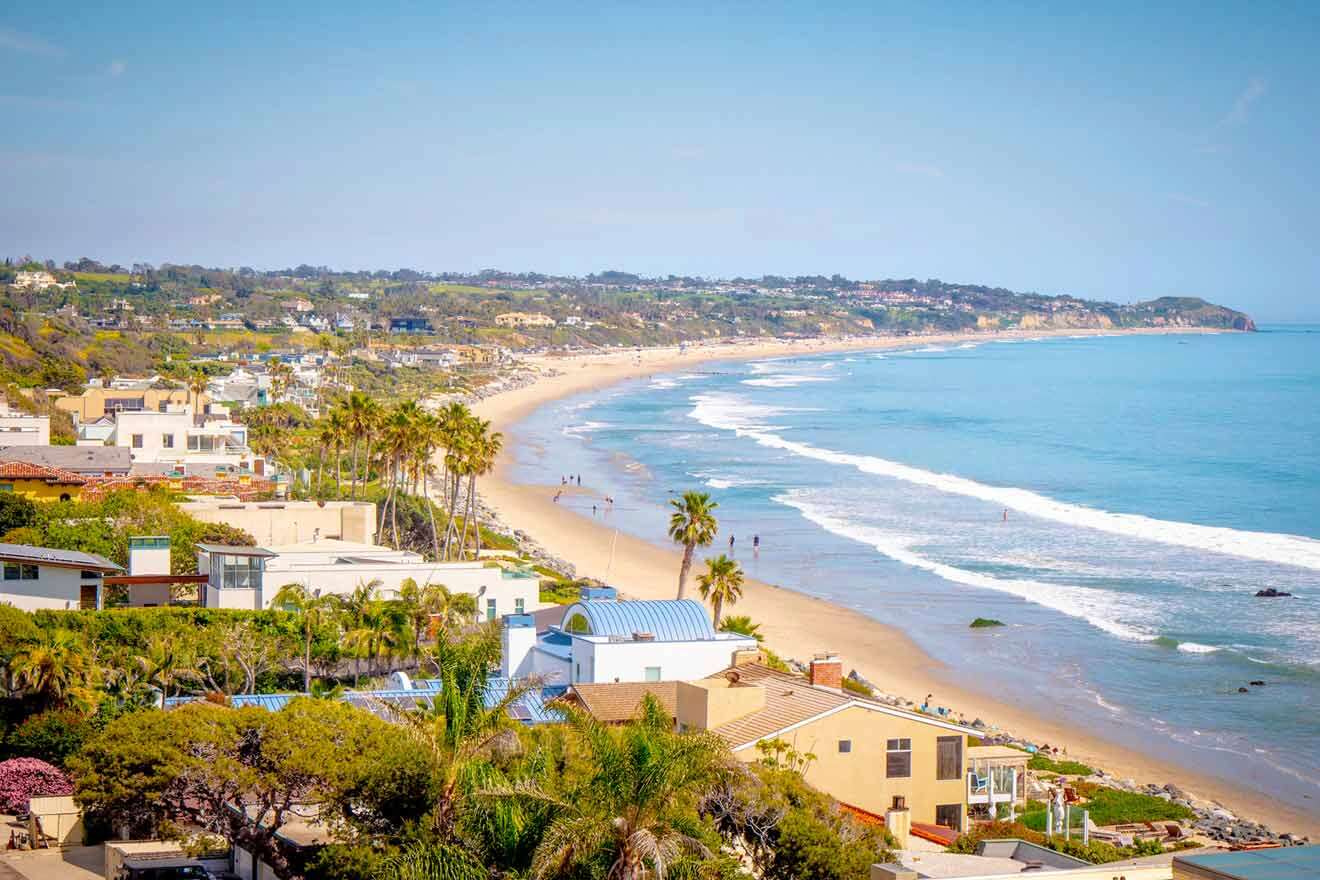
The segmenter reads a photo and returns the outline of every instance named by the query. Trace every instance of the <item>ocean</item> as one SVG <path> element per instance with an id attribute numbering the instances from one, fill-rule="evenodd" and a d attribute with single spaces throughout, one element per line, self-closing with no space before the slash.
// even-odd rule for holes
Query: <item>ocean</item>
<path id="1" fill-rule="evenodd" d="M 721 535 L 709 553 L 733 550 L 749 575 L 839 603 L 905 629 L 924 650 L 953 667 L 961 682 L 1091 730 L 1102 737 L 1320 812 L 1320 326 L 1274 326 L 1253 334 L 1045 337 L 704 365 L 554 402 L 516 426 L 515 480 L 543 484 L 573 473 L 615 500 L 593 514 L 622 530 L 665 545 L 666 500 L 690 488 L 706 490 L 718 501 Z M 976 616 L 1000 619 L 1005 627 L 970 630 Z M 1257 589 L 1293 592 L 1292 598 L 1256 598 Z M 565 500 L 593 516 L 591 499 Z"/>

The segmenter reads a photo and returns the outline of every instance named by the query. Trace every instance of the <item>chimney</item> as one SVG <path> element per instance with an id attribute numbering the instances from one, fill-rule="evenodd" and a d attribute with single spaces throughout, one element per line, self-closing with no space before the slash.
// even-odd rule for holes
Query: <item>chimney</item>
<path id="1" fill-rule="evenodd" d="M 531 654 L 535 647 L 537 639 L 536 627 L 532 615 L 505 615 L 502 634 L 501 676 L 507 678 L 525 677 L 531 673 Z"/>
<path id="2" fill-rule="evenodd" d="M 911 828 L 911 817 L 903 796 L 893 796 L 892 805 L 885 815 L 885 827 L 897 842 L 899 849 L 907 848 L 907 841 Z"/>
<path id="3" fill-rule="evenodd" d="M 816 654 L 810 663 L 809 678 L 811 684 L 837 689 L 842 689 L 842 662 L 838 655 L 830 653 Z"/>

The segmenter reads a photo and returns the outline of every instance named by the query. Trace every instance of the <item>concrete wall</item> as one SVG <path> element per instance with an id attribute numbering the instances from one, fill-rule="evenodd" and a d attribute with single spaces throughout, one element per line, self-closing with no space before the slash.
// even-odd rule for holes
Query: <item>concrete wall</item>
<path id="1" fill-rule="evenodd" d="M 678 642 L 640 641 L 606 642 L 576 637 L 573 642 L 574 662 L 573 681 L 608 683 L 613 681 L 628 682 L 646 681 L 646 667 L 660 667 L 660 680 L 693 680 L 709 676 L 732 665 L 734 651 L 756 646 L 755 639 L 739 638 Z"/>
<path id="2" fill-rule="evenodd" d="M 0 446 L 50 446 L 49 416 L 18 415 L 0 415 Z"/>
<path id="3" fill-rule="evenodd" d="M 7 603 L 24 610 L 51 609 L 76 609 L 80 608 L 82 580 L 79 569 L 38 565 L 38 578 L 34 580 L 0 580 L 0 603 Z M 101 582 L 88 580 L 88 584 Z"/>
<path id="4" fill-rule="evenodd" d="M 71 796 L 30 797 L 28 829 L 30 838 L 34 842 L 39 839 L 37 834 L 42 834 L 59 846 L 81 846 L 84 840 L 84 827 L 82 821 L 82 812 Z"/>
<path id="5" fill-rule="evenodd" d="M 105 402 L 107 398 L 116 399 L 143 398 L 144 410 L 157 411 L 162 402 L 179 405 L 193 403 L 192 393 L 185 389 L 166 390 L 162 389 L 132 390 L 94 388 L 86 390 L 82 395 L 61 397 L 54 402 L 57 408 L 76 415 L 80 422 L 92 421 L 106 415 Z M 205 393 L 201 397 L 201 401 L 204 405 L 209 399 Z"/>
<path id="6" fill-rule="evenodd" d="M 310 540 L 319 533 L 319 538 L 331 538 L 360 543 L 374 543 L 376 510 L 373 502 L 326 502 L 323 507 L 314 502 L 231 502 L 199 501 L 180 503 L 179 508 L 202 522 L 221 523 L 242 529 L 252 535 L 258 544 L 265 546 L 293 544 Z"/>
<path id="7" fill-rule="evenodd" d="M 442 584 L 452 591 L 477 596 L 479 617 L 487 619 L 487 601 L 495 600 L 495 618 L 518 612 L 517 600 L 522 599 L 522 612 L 534 611 L 539 605 L 539 580 L 535 578 L 505 578 L 499 568 L 485 568 L 479 563 L 382 563 L 306 565 L 287 567 L 290 557 L 281 556 L 269 559 L 264 576 L 264 590 L 267 602 L 285 585 L 296 583 L 323 593 L 350 594 L 361 584 L 379 580 L 381 593 L 389 597 L 399 589 L 404 580 L 411 578 L 420 586 L 427 583 Z"/>
<path id="8" fill-rule="evenodd" d="M 905 797 L 912 822 L 935 823 L 937 805 L 962 804 L 964 823 L 966 819 L 966 790 L 965 773 L 952 780 L 936 780 L 937 737 L 959 735 L 927 723 L 856 706 L 852 706 L 778 735 L 798 752 L 810 752 L 816 756 L 805 774 L 806 781 L 841 801 L 883 815 L 896 795 Z M 911 773 L 909 778 L 886 779 L 886 751 L 887 739 L 906 738 L 911 740 Z M 745 762 L 757 762 L 762 756 L 753 743 L 736 751 L 735 756 Z M 847 753 L 838 751 L 840 740 L 850 740 L 851 750 Z M 966 742 L 963 736 L 963 748 L 965 765 Z"/>

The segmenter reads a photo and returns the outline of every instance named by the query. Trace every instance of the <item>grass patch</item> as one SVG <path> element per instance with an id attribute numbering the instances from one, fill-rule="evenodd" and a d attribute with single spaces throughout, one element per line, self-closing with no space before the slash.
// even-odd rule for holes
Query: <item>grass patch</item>
<path id="1" fill-rule="evenodd" d="M 982 628 L 1001 627 L 1006 625 L 1003 622 L 996 619 L 977 617 L 970 623 L 970 628 Z"/>
<path id="2" fill-rule="evenodd" d="M 1029 760 L 1028 767 L 1033 770 L 1050 772 L 1062 775 L 1077 775 L 1088 776 L 1093 773 L 1093 769 L 1087 765 L 1079 762 L 1066 760 L 1056 761 L 1042 754 L 1033 754 Z"/>

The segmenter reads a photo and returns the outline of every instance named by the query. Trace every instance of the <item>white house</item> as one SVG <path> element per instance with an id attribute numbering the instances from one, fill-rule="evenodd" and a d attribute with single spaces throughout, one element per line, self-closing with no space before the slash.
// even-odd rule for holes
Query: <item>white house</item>
<path id="1" fill-rule="evenodd" d="M 122 571 L 121 567 L 100 555 L 15 544 L 0 544 L 0 603 L 10 604 L 22 610 L 53 609 L 61 610 L 102 607 L 102 580 L 105 575 Z"/>
<path id="2" fill-rule="evenodd" d="M 0 398 L 0 446 L 50 446 L 50 420 L 48 416 L 40 416 L 18 410 L 11 409 L 4 400 Z"/>
<path id="3" fill-rule="evenodd" d="M 404 581 L 410 579 L 420 586 L 430 583 L 444 585 L 453 592 L 476 596 L 481 617 L 490 621 L 507 614 L 523 614 L 539 607 L 539 577 L 475 562 L 427 562 L 420 554 L 376 545 L 331 539 L 316 539 L 292 544 L 263 547 L 232 547 L 199 544 L 198 570 L 210 576 L 204 592 L 204 603 L 209 607 L 267 608 L 282 587 L 295 583 L 324 594 L 350 595 L 359 585 L 375 583 L 385 597 L 397 593 Z"/>
<path id="4" fill-rule="evenodd" d="M 112 445 L 128 448 L 134 464 L 171 464 L 186 474 L 190 465 L 212 473 L 217 467 L 246 472 L 262 472 L 264 461 L 247 446 L 247 426 L 229 420 L 226 407 L 208 403 L 206 413 L 200 417 L 194 417 L 191 406 L 168 404 L 161 412 L 145 411 L 122 411 L 115 414 L 115 429 L 110 439 Z"/>
<path id="5" fill-rule="evenodd" d="M 560 622 L 539 633 L 531 615 L 505 617 L 501 673 L 507 677 L 539 676 L 552 684 L 686 680 L 704 678 L 732 665 L 739 653 L 759 650 L 757 640 L 740 634 L 716 631 L 705 608 L 694 600 L 619 600 L 613 588 L 584 588 L 581 599 L 565 610 Z"/>

